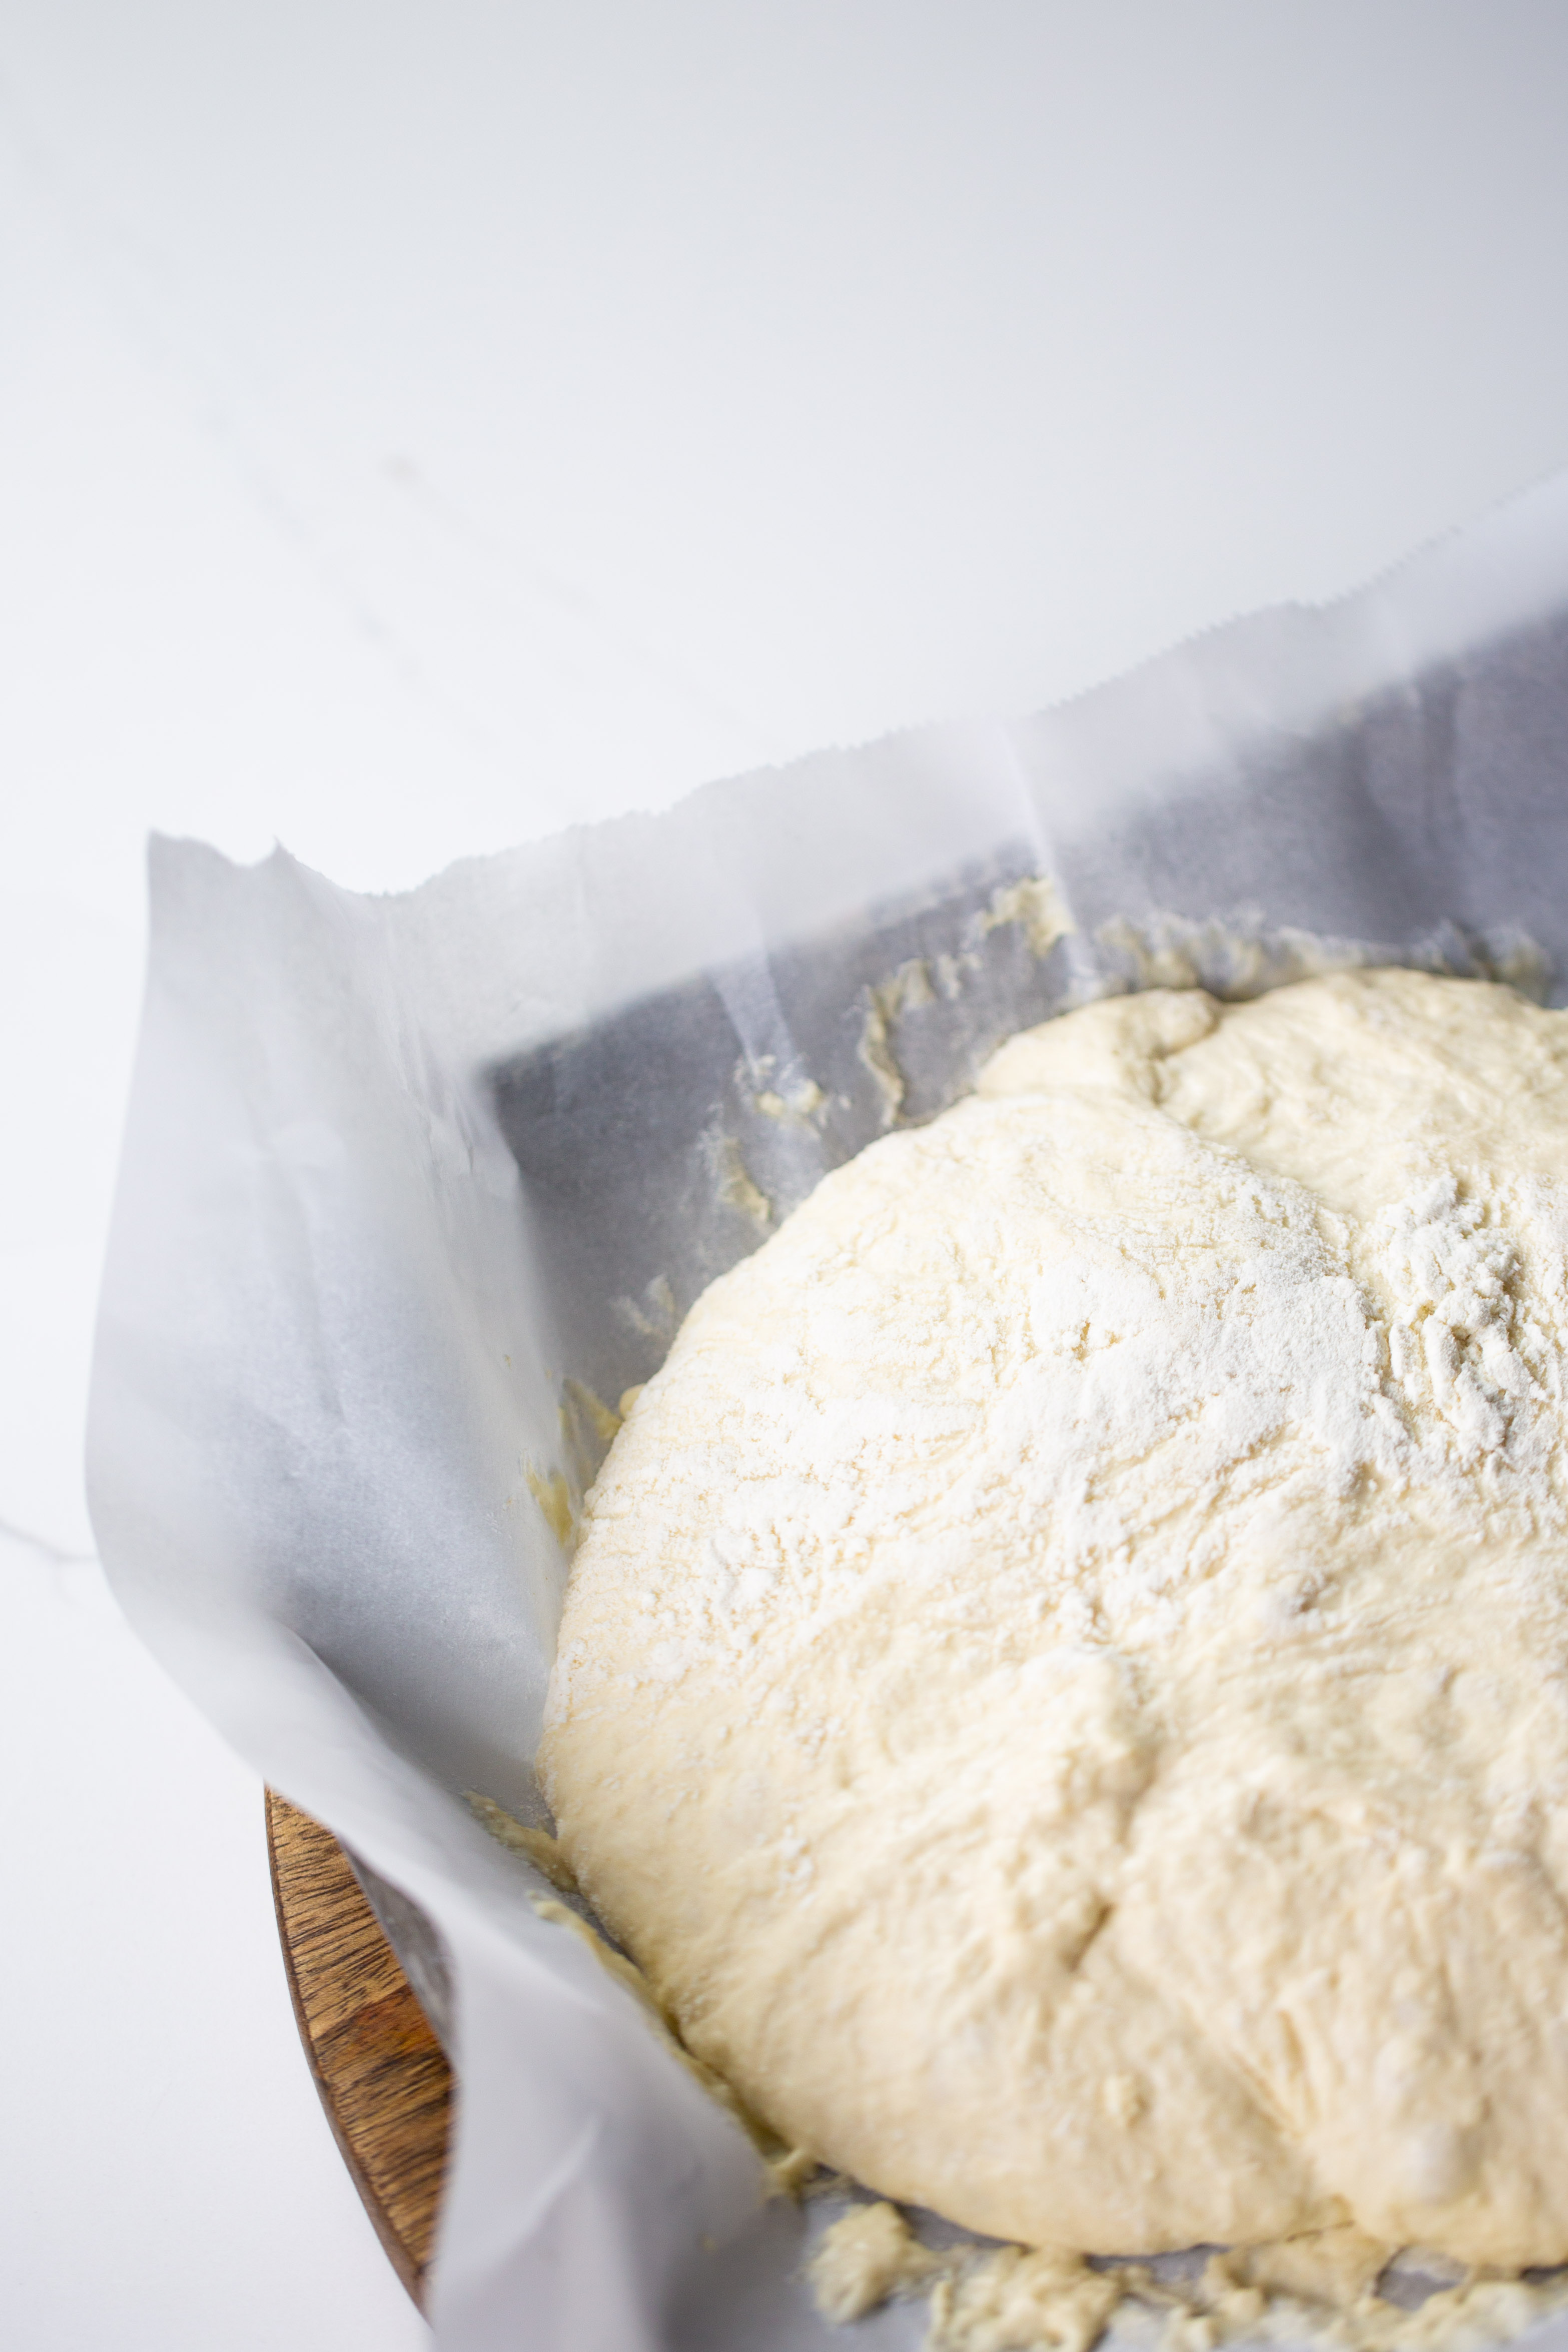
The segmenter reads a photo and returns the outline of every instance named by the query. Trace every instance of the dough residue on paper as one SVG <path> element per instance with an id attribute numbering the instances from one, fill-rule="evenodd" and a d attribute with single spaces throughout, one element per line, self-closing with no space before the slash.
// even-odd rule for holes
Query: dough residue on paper
<path id="1" fill-rule="evenodd" d="M 1562 1423 L 1568 1320 L 1568 1021 L 1490 983 L 1361 971 L 1305 982 L 1242 1005 L 1163 990 L 1085 1007 L 1005 1045 L 969 1100 L 831 1173 L 759 1250 L 703 1294 L 614 1444 L 587 1501 L 552 1687 L 541 1768 L 564 1850 L 602 1917 L 636 1955 L 686 2042 L 786 2139 L 879 2192 L 1023 2247 L 1109 2257 L 1213 2244 L 1247 2249 L 1333 2231 L 1505 2269 L 1568 2260 L 1568 1534 Z"/>
<path id="2" fill-rule="evenodd" d="M 858 1058 L 873 1077 L 880 1101 L 883 1125 L 891 1125 L 900 1112 L 908 1088 L 907 1077 L 896 1055 L 894 1024 L 906 1013 L 922 1009 L 936 1001 L 928 961 L 919 957 L 900 964 L 887 981 L 867 988 L 861 1034 L 857 1049 Z"/>
<path id="3" fill-rule="evenodd" d="M 773 1206 L 748 1171 L 738 1142 L 717 1124 L 706 1130 L 701 1140 L 703 1158 L 718 1200 L 752 1222 L 760 1230 L 766 1230 L 774 1221 Z"/>
<path id="4" fill-rule="evenodd" d="M 1336 2352 L 1473 2352 L 1514 2338 L 1568 2305 L 1568 2284 L 1559 2273 L 1528 2279 L 1458 2272 L 1447 2284 L 1426 2277 L 1422 2299 L 1409 2308 L 1379 2289 L 1389 2252 L 1351 2228 L 1334 2229 L 1177 2265 L 1086 2259 L 1072 2250 L 955 2243 L 939 2252 L 923 2244 L 897 2207 L 854 2205 L 819 2240 L 807 2273 L 819 2311 L 837 2325 L 863 2316 L 890 2300 L 927 2295 L 931 2314 L 926 2352 L 1088 2352 L 1113 2320 L 1143 2323 L 1117 2328 L 1118 2342 L 1157 2346 L 1157 2352 L 1215 2352 L 1219 2345 L 1270 2343 Z M 1445 2268 L 1443 2258 L 1418 2249 L 1428 2267 Z"/>
<path id="5" fill-rule="evenodd" d="M 829 2320 L 839 2324 L 858 2318 L 893 2296 L 926 2286 L 941 2264 L 917 2240 L 894 2205 L 881 2201 L 853 2208 L 826 2231 L 811 2263 L 809 2274 L 816 2304 Z"/>
<path id="6" fill-rule="evenodd" d="M 753 1096 L 754 1107 L 761 1114 L 780 1124 L 808 1125 L 825 1101 L 822 1087 L 810 1078 L 800 1078 L 784 1091 L 766 1087 Z"/>
<path id="7" fill-rule="evenodd" d="M 465 1801 L 480 1824 L 499 1843 L 532 1864 L 560 1892 L 575 1895 L 578 1890 L 574 1874 L 556 1839 L 543 1829 L 523 1823 L 494 1800 L 478 1791 L 464 1791 Z"/>
<path id="8" fill-rule="evenodd" d="M 529 1490 L 557 1542 L 569 1551 L 576 1540 L 577 1522 L 570 1487 L 564 1475 L 559 1472 L 542 1472 L 530 1463 L 524 1465 L 524 1479 Z"/>
<path id="9" fill-rule="evenodd" d="M 767 2122 L 751 2110 L 731 2084 L 690 2048 L 652 1985 L 635 1961 L 608 1943 L 591 1922 L 562 1902 L 536 1895 L 531 1899 L 534 1912 L 542 1922 L 566 1931 L 586 1948 L 611 1980 L 631 1995 L 678 2062 L 744 2128 L 763 2159 L 771 2195 L 795 2198 L 818 2167 L 810 2152 L 782 2141 Z M 578 1892 L 568 1864 L 558 1882 L 565 1893 Z M 550 1874 L 547 1864 L 531 1845 L 519 1848 Z M 478 1811 L 486 1801 L 468 1800 Z M 494 1831 L 494 1823 L 481 1811 L 480 1818 Z M 502 1835 L 502 1843 L 515 1844 L 511 1837 Z"/>
<path id="10" fill-rule="evenodd" d="M 1078 929 L 1056 880 L 1048 875 L 1035 875 L 1022 878 L 994 892 L 980 924 L 982 935 L 1009 923 L 1021 926 L 1032 955 L 1042 960 L 1060 939 L 1071 936 Z"/>

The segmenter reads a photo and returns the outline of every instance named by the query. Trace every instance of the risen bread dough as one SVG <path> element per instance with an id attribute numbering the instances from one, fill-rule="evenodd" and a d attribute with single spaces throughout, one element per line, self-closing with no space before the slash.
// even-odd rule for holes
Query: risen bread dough
<path id="1" fill-rule="evenodd" d="M 1000 2237 L 1111 2253 L 1261 2241 L 1352 2220 L 1372 2237 L 1509 2266 L 1568 2259 L 1568 1548 L 1563 1432 L 1568 1224 L 1568 1023 L 1498 987 L 1385 971 L 1305 982 L 1239 1007 L 1160 991 L 1081 1009 L 1005 1045 L 971 1100 L 864 1150 L 699 1302 L 610 1450 L 573 1571 L 541 1763 L 566 1853 L 604 1918 L 634 1951 L 691 2045 L 785 2136 L 878 2189 Z"/>

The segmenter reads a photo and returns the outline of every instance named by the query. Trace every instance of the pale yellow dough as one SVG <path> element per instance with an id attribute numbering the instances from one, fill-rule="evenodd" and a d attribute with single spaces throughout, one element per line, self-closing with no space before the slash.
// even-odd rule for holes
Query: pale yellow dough
<path id="1" fill-rule="evenodd" d="M 1568 1547 L 1563 1419 L 1568 1317 L 1568 1022 L 1494 986 L 1385 971 L 1310 981 L 1239 1006 L 1161 991 L 1081 1009 L 1005 1045 L 969 1101 L 864 1150 L 699 1302 L 618 1435 L 592 1495 L 570 1587 L 541 1764 L 565 1855 L 696 2051 L 780 2132 L 877 2190 L 1006 2240 L 1110 2253 L 1259 2242 L 1335 2225 L 1500 2266 L 1568 2259 Z"/>

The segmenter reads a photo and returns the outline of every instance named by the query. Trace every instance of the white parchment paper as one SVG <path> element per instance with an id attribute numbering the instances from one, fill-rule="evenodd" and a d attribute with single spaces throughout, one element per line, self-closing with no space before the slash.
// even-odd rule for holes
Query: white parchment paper
<path id="1" fill-rule="evenodd" d="M 1454 971 L 1505 971 L 1562 1001 L 1568 967 L 1568 482 L 1555 482 L 1337 608 L 1273 612 L 1222 631 L 1068 707 L 1026 721 L 937 728 L 704 790 L 664 817 L 633 817 L 455 869 L 400 898 L 346 893 L 282 855 L 244 870 L 197 844 L 155 843 L 148 994 L 101 1309 L 89 1447 L 93 1521 L 117 1592 L 152 1646 L 242 1753 L 435 1923 L 450 1998 L 459 2124 L 430 2308 L 444 2352 L 797 2352 L 829 2340 L 797 2275 L 811 2221 L 763 2194 L 757 2159 L 578 1942 L 533 1914 L 542 1882 L 475 1825 L 463 1790 L 542 1819 L 531 1769 L 566 1562 L 528 1480 L 561 1476 L 576 1495 L 595 1465 L 591 1409 L 654 1369 L 685 1307 L 834 1165 L 893 1120 L 925 1118 L 956 1096 L 1001 1035 L 1096 992 L 1184 977 L 1245 993 L 1327 961 L 1407 960 Z M 924 2316 L 902 2308 L 863 2323 L 868 2347 L 917 2344 Z"/>

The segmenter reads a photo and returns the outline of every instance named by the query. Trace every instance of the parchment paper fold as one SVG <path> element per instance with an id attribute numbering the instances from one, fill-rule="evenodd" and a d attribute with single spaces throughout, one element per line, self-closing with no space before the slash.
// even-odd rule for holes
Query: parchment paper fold
<path id="1" fill-rule="evenodd" d="M 1556 481 L 1333 609 L 1272 612 L 1215 633 L 1074 704 L 1027 720 L 939 727 L 702 790 L 666 816 L 628 818 L 453 869 L 404 898 L 356 897 L 279 854 L 247 870 L 195 844 L 154 842 L 149 988 L 101 1307 L 89 1444 L 93 1523 L 116 1590 L 144 1637 L 238 1749 L 434 1923 L 450 1984 L 459 2127 L 430 2310 L 444 2352 L 799 2352 L 829 2340 L 796 2274 L 810 2222 L 763 2192 L 757 2158 L 578 1942 L 533 1911 L 544 1883 L 476 1825 L 465 1790 L 541 1821 L 531 1767 L 566 1561 L 539 1496 L 569 1512 L 593 1470 L 606 1402 L 655 1367 L 684 1307 L 837 1162 L 894 1120 L 930 1117 L 1002 1034 L 1105 989 L 1192 978 L 1244 994 L 1329 961 L 1398 960 L 1510 976 L 1560 1003 L 1568 969 L 1568 481 Z M 907 2307 L 864 2323 L 867 2347 L 914 2346 L 925 2322 Z"/>

